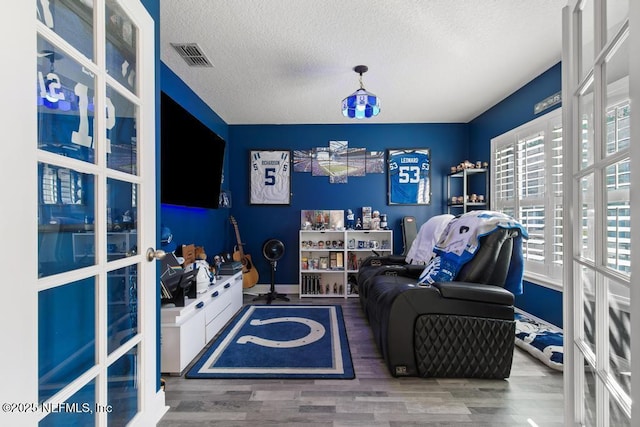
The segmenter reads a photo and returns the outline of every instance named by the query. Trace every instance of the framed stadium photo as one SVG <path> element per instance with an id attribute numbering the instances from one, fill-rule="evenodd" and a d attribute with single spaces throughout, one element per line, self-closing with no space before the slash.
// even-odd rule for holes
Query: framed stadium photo
<path id="1" fill-rule="evenodd" d="M 430 205 L 431 197 L 430 174 L 430 149 L 426 148 L 420 149 L 387 149 L 388 198 L 388 205 Z"/>
<path id="2" fill-rule="evenodd" d="M 291 178 L 291 154 L 290 150 L 250 150 L 250 205 L 290 205 L 291 199 L 291 192 L 290 188 Z"/>

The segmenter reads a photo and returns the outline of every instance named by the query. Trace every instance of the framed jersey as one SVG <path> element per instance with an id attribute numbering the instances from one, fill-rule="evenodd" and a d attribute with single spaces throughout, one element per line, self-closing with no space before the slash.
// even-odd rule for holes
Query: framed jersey
<path id="1" fill-rule="evenodd" d="M 387 150 L 388 195 L 388 205 L 426 205 L 430 204 L 431 198 L 430 175 L 430 151 L 427 147 L 422 149 L 393 149 Z"/>
<path id="2" fill-rule="evenodd" d="M 289 205 L 291 200 L 291 192 L 290 188 L 291 174 L 291 154 L 290 150 L 250 150 L 250 204 L 255 205 Z"/>

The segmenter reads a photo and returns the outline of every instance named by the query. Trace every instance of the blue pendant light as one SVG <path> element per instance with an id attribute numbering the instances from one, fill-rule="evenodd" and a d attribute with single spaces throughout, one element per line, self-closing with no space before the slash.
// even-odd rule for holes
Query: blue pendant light
<path id="1" fill-rule="evenodd" d="M 378 115 L 380 111 L 380 101 L 377 96 L 365 90 L 362 81 L 362 74 L 368 71 L 368 67 L 364 65 L 359 65 L 354 67 L 354 71 L 359 74 L 360 89 L 350 95 L 342 100 L 342 112 L 345 117 L 361 119 L 364 118 L 369 118 Z"/>

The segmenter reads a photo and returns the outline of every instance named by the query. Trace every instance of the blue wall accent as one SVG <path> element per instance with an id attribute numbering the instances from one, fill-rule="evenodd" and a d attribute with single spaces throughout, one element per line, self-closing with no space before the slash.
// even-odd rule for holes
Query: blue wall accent
<path id="1" fill-rule="evenodd" d="M 469 147 L 470 159 L 489 159 L 491 139 L 532 120 L 541 115 L 534 115 L 534 105 L 561 90 L 561 64 L 558 63 L 506 98 L 470 122 L 469 127 L 470 143 Z M 516 298 L 516 306 L 527 312 L 562 328 L 562 293 L 558 291 L 529 282 L 524 283 L 524 293 Z M 541 113 L 547 113 L 561 106 L 559 104 Z"/>
<path id="2" fill-rule="evenodd" d="M 548 322 L 560 328 L 563 328 L 562 292 L 530 282 L 525 280 L 523 284 L 524 291 L 522 295 L 516 296 L 515 301 L 515 306 Z"/>
<path id="3" fill-rule="evenodd" d="M 260 275 L 260 283 L 270 283 L 270 266 L 261 253 L 263 242 L 270 238 L 278 238 L 285 244 L 286 254 L 279 263 L 275 283 L 286 284 L 298 284 L 298 240 L 300 225 L 300 211 L 307 209 L 351 209 L 360 217 L 360 207 L 368 206 L 387 214 L 389 226 L 394 230 L 394 252 L 399 253 L 403 251 L 400 223 L 402 216 L 415 216 L 419 226 L 432 216 L 444 213 L 446 209 L 446 175 L 451 165 L 459 163 L 467 157 L 468 128 L 466 124 L 338 124 L 332 125 L 231 125 L 229 132 L 231 142 L 229 156 L 231 168 L 233 203 L 232 212 L 238 223 L 242 239 L 246 243 L 245 252 L 251 255 Z M 291 206 L 263 206 L 249 205 L 249 153 L 251 149 L 274 149 L 309 150 L 315 147 L 327 147 L 330 140 L 347 140 L 350 147 L 363 147 L 370 151 L 380 151 L 397 148 L 431 148 L 431 161 L 432 203 L 427 206 L 387 206 L 387 174 L 368 174 L 363 177 L 349 177 L 347 184 L 331 184 L 328 177 L 313 176 L 309 173 L 292 172 L 291 190 L 293 194 Z"/>
<path id="4" fill-rule="evenodd" d="M 534 105 L 561 90 L 561 63 L 558 63 L 488 110 L 472 120 L 469 124 L 470 143 L 469 148 L 469 156 L 473 159 L 490 159 L 490 143 L 491 139 L 532 120 L 540 116 L 534 114 Z M 541 113 L 547 113 L 562 106 L 559 104 Z"/>

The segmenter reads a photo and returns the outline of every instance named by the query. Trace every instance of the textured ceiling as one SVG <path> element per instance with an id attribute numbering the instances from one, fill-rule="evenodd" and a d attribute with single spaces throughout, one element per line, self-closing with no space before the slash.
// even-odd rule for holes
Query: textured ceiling
<path id="1" fill-rule="evenodd" d="M 364 123 L 359 120 L 344 118 L 340 111 L 341 100 L 359 87 L 358 76 L 352 68 L 363 63 L 370 69 L 363 77 L 364 87 L 381 98 L 381 114 L 365 123 L 468 122 L 561 60 L 561 10 L 567 0 L 187 0 L 162 0 L 161 7 L 161 60 L 229 124 L 259 124 Z M 173 48 L 170 43 L 197 43 L 214 66 L 209 68 L 189 67 Z M 540 94 L 540 100 L 551 94 Z"/>

